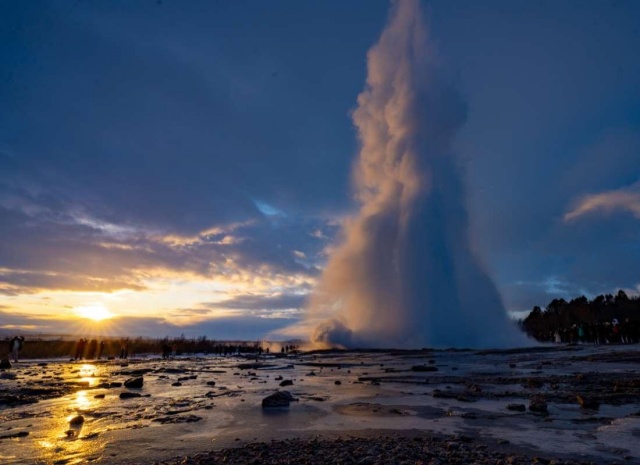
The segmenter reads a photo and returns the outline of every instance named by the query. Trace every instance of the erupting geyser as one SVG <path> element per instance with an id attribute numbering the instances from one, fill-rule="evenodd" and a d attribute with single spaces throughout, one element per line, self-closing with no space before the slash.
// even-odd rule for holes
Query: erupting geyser
<path id="1" fill-rule="evenodd" d="M 391 18 L 379 41 L 368 53 L 368 79 L 353 115 L 361 146 L 354 174 L 356 194 L 361 205 L 357 215 L 345 222 L 341 243 L 331 255 L 320 284 L 310 303 L 309 323 L 318 323 L 310 339 L 316 343 L 344 347 L 502 347 L 524 344 L 525 338 L 508 320 L 496 288 L 470 250 L 465 194 L 458 161 L 452 150 L 452 140 L 465 118 L 466 108 L 459 95 L 439 77 L 418 0 L 393 1 Z"/>

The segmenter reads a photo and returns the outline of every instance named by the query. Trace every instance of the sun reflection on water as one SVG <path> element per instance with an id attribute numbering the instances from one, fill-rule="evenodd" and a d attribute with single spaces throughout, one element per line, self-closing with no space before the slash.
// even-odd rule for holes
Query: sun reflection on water
<path id="1" fill-rule="evenodd" d="M 73 407 L 76 411 L 81 412 L 86 410 L 91 407 L 95 400 L 87 396 L 87 391 L 77 391 L 76 394 L 73 405 Z M 69 415 L 68 421 L 70 421 L 76 414 Z"/>
<path id="2" fill-rule="evenodd" d="M 96 365 L 90 364 L 84 364 L 80 366 L 78 371 L 79 381 L 85 383 L 90 387 L 96 385 L 98 380 L 97 376 L 98 370 Z"/>
<path id="3" fill-rule="evenodd" d="M 90 434 L 90 420 L 86 414 L 95 406 L 97 401 L 89 395 L 90 391 L 82 390 L 66 398 L 66 402 L 60 406 L 58 415 L 54 414 L 43 438 L 36 442 L 42 451 L 42 455 L 53 462 L 62 461 L 67 464 L 85 463 L 88 457 L 98 455 L 104 446 L 104 441 L 99 439 L 95 440 L 91 437 L 98 433 Z M 83 415 L 84 420 L 73 425 L 70 421 L 79 415 Z M 83 365 L 81 370 L 92 370 L 96 367 L 91 365 Z"/>

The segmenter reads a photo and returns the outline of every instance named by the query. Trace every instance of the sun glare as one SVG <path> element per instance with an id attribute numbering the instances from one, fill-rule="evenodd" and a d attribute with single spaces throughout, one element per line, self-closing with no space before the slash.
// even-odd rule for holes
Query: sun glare
<path id="1" fill-rule="evenodd" d="M 75 308 L 75 311 L 78 316 L 95 321 L 101 321 L 110 318 L 114 316 L 107 308 L 104 304 L 93 304 L 91 305 L 81 306 Z"/>

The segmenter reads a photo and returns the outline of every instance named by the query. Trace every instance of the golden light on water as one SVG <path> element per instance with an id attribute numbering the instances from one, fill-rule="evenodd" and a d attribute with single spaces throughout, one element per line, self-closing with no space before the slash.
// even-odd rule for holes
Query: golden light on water
<path id="1" fill-rule="evenodd" d="M 46 436 L 36 442 L 41 451 L 42 456 L 46 458 L 48 463 L 59 463 L 74 464 L 87 463 L 87 457 L 99 455 L 104 446 L 104 441 L 98 439 L 90 441 L 83 440 L 89 434 L 98 432 L 87 427 L 87 423 L 90 423 L 90 419 L 86 417 L 86 412 L 95 407 L 96 401 L 91 394 L 91 391 L 81 390 L 68 397 L 65 397 L 66 401 L 53 411 Z M 85 414 L 85 421 L 75 425 L 70 424 L 71 420 L 78 415 Z M 89 372 L 96 367 L 92 365 L 83 365 L 80 372 Z"/>
<path id="2" fill-rule="evenodd" d="M 89 319 L 97 322 L 105 320 L 111 318 L 115 315 L 109 311 L 105 305 L 101 303 L 92 304 L 76 307 L 74 310 L 77 315 L 83 318 Z"/>
<path id="3" fill-rule="evenodd" d="M 78 372 L 79 380 L 80 382 L 87 383 L 87 386 L 92 386 L 97 384 L 98 380 L 96 377 L 96 373 L 97 369 L 95 365 L 87 364 L 83 364 L 80 368 Z M 79 395 L 82 393 L 86 394 L 83 390 L 77 393 Z"/>

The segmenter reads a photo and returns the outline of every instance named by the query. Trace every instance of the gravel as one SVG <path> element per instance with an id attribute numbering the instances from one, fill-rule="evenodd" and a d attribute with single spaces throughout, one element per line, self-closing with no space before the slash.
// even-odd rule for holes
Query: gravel
<path id="1" fill-rule="evenodd" d="M 303 440 L 299 439 L 280 440 L 269 442 L 247 444 L 241 447 L 225 449 L 153 463 L 157 465 L 268 464 L 307 464 L 311 465 L 338 464 L 370 465 L 381 464 L 416 465 L 473 464 L 510 465 L 529 464 L 581 465 L 601 463 L 590 461 L 571 460 L 549 457 L 537 456 L 501 448 L 497 445 L 487 446 L 486 442 L 463 436 L 436 437 L 432 436 L 394 437 L 378 437 Z"/>

